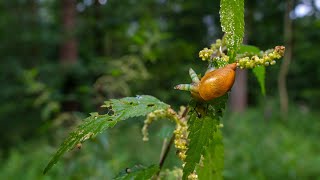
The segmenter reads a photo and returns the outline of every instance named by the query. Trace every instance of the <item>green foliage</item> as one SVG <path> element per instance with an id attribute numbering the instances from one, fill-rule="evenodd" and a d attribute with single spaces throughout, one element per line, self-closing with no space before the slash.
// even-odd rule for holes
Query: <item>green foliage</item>
<path id="1" fill-rule="evenodd" d="M 67 139 L 63 142 L 58 150 L 48 164 L 44 170 L 45 174 L 61 157 L 64 153 L 73 149 L 79 143 L 81 143 L 95 136 L 99 133 L 103 132 L 106 129 L 114 126 L 117 122 L 117 120 L 111 116 L 107 115 L 99 115 L 96 113 L 92 113 L 90 117 L 86 118 L 82 124 L 77 128 L 77 130 L 72 132 Z"/>
<path id="2" fill-rule="evenodd" d="M 190 117 L 187 121 L 188 129 L 184 130 L 179 126 L 183 125 L 182 121 L 183 117 L 178 116 L 173 110 L 167 112 L 173 116 L 176 121 L 181 136 L 176 139 L 181 141 L 182 147 L 187 143 L 187 150 L 185 156 L 179 156 L 185 163 L 183 170 L 183 179 L 188 179 L 191 174 L 193 179 L 197 177 L 196 173 L 194 174 L 197 165 L 201 160 L 201 155 L 204 158 L 202 163 L 206 164 L 202 170 L 202 174 L 208 174 L 205 176 L 215 177 L 221 179 L 222 177 L 223 163 L 220 162 L 223 157 L 222 139 L 221 134 L 215 134 L 219 125 L 219 120 L 222 116 L 222 112 L 227 101 L 227 94 L 208 103 L 198 102 L 189 106 L 190 112 Z M 76 145 L 92 137 L 106 129 L 115 125 L 118 121 L 138 116 L 146 115 L 157 110 L 170 108 L 168 105 L 151 96 L 138 96 L 136 97 L 129 97 L 118 100 L 114 99 L 107 101 L 103 107 L 109 108 L 108 114 L 102 115 L 95 113 L 90 117 L 74 132 L 70 136 L 62 145 L 56 154 L 45 169 L 44 174 L 61 157 L 63 153 L 71 149 Z M 229 56 L 225 56 L 220 45 L 216 51 L 219 55 L 223 57 L 223 61 L 228 62 L 229 58 L 233 63 L 242 42 L 244 31 L 244 4 L 243 0 L 234 2 L 221 0 L 220 16 L 222 29 L 226 34 L 224 39 L 227 47 Z M 118 179 L 142 178 L 151 177 L 154 172 L 154 166 L 149 173 L 148 169 L 130 173 L 126 173 Z M 215 165 L 212 158 L 220 159 Z M 189 139 L 185 140 L 181 137 L 187 134 Z M 203 58 L 209 55 L 204 51 Z M 155 57 L 148 57 L 154 61 Z M 157 116 L 157 114 L 153 114 L 149 116 Z"/>
<path id="3" fill-rule="evenodd" d="M 320 149 L 320 144 L 318 143 L 320 123 L 319 118 L 319 112 L 309 112 L 307 115 L 302 108 L 297 106 L 290 106 L 291 111 L 288 115 L 289 121 L 282 123 L 276 103 L 264 102 L 262 103 L 267 106 L 263 108 L 259 107 L 249 109 L 239 117 L 238 115 L 234 115 L 224 118 L 225 127 L 223 132 L 225 149 L 225 169 L 223 173 L 226 180 L 239 179 L 239 180 L 268 179 L 318 179 L 320 176 L 319 168 L 320 164 L 320 159 L 318 154 Z M 260 116 L 265 113 L 264 117 Z"/>
<path id="4" fill-rule="evenodd" d="M 78 143 L 82 143 L 86 140 L 96 136 L 98 134 L 109 128 L 111 128 L 119 121 L 138 116 L 142 116 L 159 109 L 165 109 L 169 107 L 168 105 L 151 96 L 143 95 L 144 96 L 131 97 L 127 97 L 119 100 L 115 99 L 109 100 L 111 101 L 106 101 L 104 107 L 108 107 L 112 112 L 112 114 L 99 115 L 98 113 L 91 113 L 91 116 L 85 119 L 83 123 L 74 131 L 70 134 L 68 138 L 63 142 L 58 150 L 50 161 L 47 166 L 44 170 L 44 174 L 55 164 L 64 153 L 74 148 Z"/>
<path id="5" fill-rule="evenodd" d="M 223 175 L 222 173 L 224 169 L 224 151 L 223 138 L 221 130 L 218 129 L 213 135 L 213 139 L 211 140 L 210 141 L 208 146 L 205 150 L 205 152 L 203 155 L 204 159 L 201 166 L 200 164 L 197 169 L 199 177 L 199 179 L 213 179 L 218 180 L 223 179 Z"/>
<path id="6" fill-rule="evenodd" d="M 217 132 L 217 129 L 220 125 L 220 119 L 223 115 L 223 113 L 228 98 L 228 94 L 223 96 L 215 99 L 210 102 L 210 104 L 204 103 L 191 103 L 189 108 L 194 109 L 191 113 L 191 117 L 188 121 L 188 127 L 189 136 L 188 134 L 189 143 L 185 161 L 186 163 L 183 170 L 183 179 L 189 178 L 188 175 L 194 171 L 202 156 L 203 158 L 201 167 L 201 171 L 202 175 L 206 174 L 210 177 L 222 178 L 223 164 L 223 158 L 224 154 L 223 149 L 223 144 L 221 149 L 222 137 L 220 132 Z M 213 165 L 213 162 L 217 164 Z"/>
<path id="7" fill-rule="evenodd" d="M 61 33 L 61 11 L 64 5 L 59 1 L 29 1 L 14 0 L 0 2 L 0 36 L 1 42 L 0 55 L 2 62 L 0 66 L 1 102 L 0 116 L 1 126 L 0 149 L 4 152 L 0 169 L 0 179 L 13 179 L 21 177 L 28 179 L 60 179 L 64 176 L 74 180 L 89 177 L 100 179 L 112 178 L 106 174 L 116 171 L 108 166 L 126 166 L 125 161 L 136 162 L 138 152 L 127 152 L 121 148 L 127 145 L 135 145 L 141 140 L 136 133 L 138 126 L 120 127 L 118 136 L 126 137 L 118 140 L 115 148 L 88 147 L 81 150 L 95 160 L 88 162 L 88 156 L 73 158 L 68 162 L 64 161 L 46 176 L 39 175 L 43 166 L 42 162 L 52 150 L 41 145 L 27 146 L 28 151 L 21 151 L 32 138 L 39 142 L 39 136 L 49 138 L 52 145 L 60 137 L 51 132 L 61 131 L 65 132 L 79 122 L 71 119 L 71 114 L 96 111 L 97 106 L 106 99 L 141 94 L 152 94 L 175 106 L 188 102 L 188 95 L 181 93 L 171 93 L 172 85 L 182 81 L 186 77 L 180 69 L 187 69 L 192 65 L 196 70 L 205 67 L 200 63 L 193 63 L 196 51 L 216 38 L 220 38 L 219 33 L 211 31 L 218 28 L 219 18 L 217 14 L 219 6 L 212 6 L 212 0 L 194 1 L 159 1 L 141 0 L 138 7 L 133 0 L 109 1 L 105 5 L 77 1 L 77 8 L 84 8 L 76 13 L 77 26 L 74 25 L 78 50 L 78 64 L 71 70 L 59 65 L 59 49 L 66 36 Z M 269 123 L 258 121 L 264 113 L 268 115 L 268 111 L 256 113 L 255 109 L 241 117 L 237 116 L 224 130 L 231 130 L 230 135 L 223 139 L 227 142 L 227 170 L 224 174 L 227 179 L 314 179 L 318 177 L 319 158 L 315 158 L 319 149 L 317 142 L 318 135 L 315 130 L 319 129 L 316 119 L 320 114 L 309 115 L 311 108 L 318 109 L 320 100 L 319 84 L 319 52 L 319 11 L 313 6 L 313 15 L 295 19 L 295 45 L 293 51 L 294 62 L 290 68 L 288 86 L 290 102 L 298 102 L 305 114 L 292 113 L 290 120 L 294 121 L 283 126 L 276 117 Z M 247 33 L 249 42 L 263 48 L 268 48 L 282 41 L 283 16 L 284 8 L 273 7 L 284 7 L 284 1 L 253 1 L 248 4 L 246 11 L 248 23 Z M 241 34 L 240 30 L 228 26 L 240 25 L 244 15 L 237 10 L 243 9 L 243 1 L 235 1 L 221 0 L 222 23 L 231 57 L 237 54 L 235 46 L 240 39 L 236 34 Z M 91 114 L 80 127 L 88 126 L 87 136 L 83 140 L 99 131 L 113 126 L 117 121 L 107 121 L 115 114 L 109 106 L 110 114 L 106 115 Z M 221 145 L 219 140 L 212 139 L 203 153 L 205 167 L 216 168 L 209 161 L 219 163 L 220 159 L 215 158 L 214 154 L 207 154 L 209 149 Z M 276 84 L 278 67 L 270 68 L 272 76 L 267 76 L 268 84 Z M 258 95 L 251 95 L 258 88 L 249 83 L 250 103 L 257 100 Z M 238 53 L 253 51 L 258 53 L 254 47 L 241 46 Z M 258 70 L 258 80 L 262 91 L 264 86 L 264 75 Z M 64 151 L 72 150 L 79 140 L 74 139 Z M 137 116 L 131 112 L 123 112 L 122 118 Z M 267 91 L 272 95 L 277 90 L 272 85 Z M 102 155 L 118 158 L 111 160 L 100 158 Z M 68 109 L 68 102 L 72 102 L 75 108 Z M 105 143 L 114 140 L 113 135 L 110 139 L 105 137 Z M 153 148 L 150 154 L 154 155 L 159 148 Z M 217 156 L 222 158 L 222 152 L 218 150 Z M 213 111 L 216 115 L 220 116 L 221 111 Z M 141 150 L 148 153 L 149 147 Z M 163 131 L 164 136 L 172 135 Z M 226 103 L 217 99 L 216 103 Z M 217 117 L 212 117 L 213 121 L 218 121 Z M 65 119 L 65 124 L 61 124 L 61 119 Z M 203 178 L 201 170 L 198 177 Z M 152 77 L 146 82 L 147 77 Z M 301 153 L 304 157 L 301 161 Z"/>
<path id="8" fill-rule="evenodd" d="M 220 180 L 222 177 L 223 163 L 221 163 L 221 158 L 223 155 L 223 150 L 218 150 L 211 152 L 215 155 L 211 155 L 210 152 L 205 151 L 210 141 L 211 143 L 211 149 L 218 146 L 219 141 L 221 145 L 221 139 L 214 139 L 214 133 L 219 123 L 219 118 L 222 117 L 222 111 L 227 101 L 227 95 L 215 100 L 217 104 L 216 107 L 206 104 L 199 103 L 188 108 L 196 110 L 191 112 L 191 116 L 188 121 L 188 138 L 189 142 L 183 172 L 183 179 L 187 179 L 189 175 L 193 173 L 203 154 L 205 159 L 205 164 L 212 164 L 213 159 L 211 158 L 215 157 L 220 160 L 215 163 L 217 163 L 216 167 L 212 166 L 203 166 L 202 175 L 207 173 L 206 178 L 211 177 L 216 177 Z M 220 20 L 222 29 L 225 33 L 224 39 L 228 50 L 228 54 L 230 57 L 230 62 L 234 62 L 234 60 L 242 42 L 244 33 L 244 0 L 235 1 L 221 0 L 220 3 Z M 209 54 L 215 52 L 212 50 L 205 49 L 201 52 L 200 56 L 203 60 L 210 56 Z"/>
<path id="9" fill-rule="evenodd" d="M 256 67 L 252 69 L 252 71 L 257 79 L 259 83 L 261 89 L 261 93 L 265 96 L 266 92 L 265 87 L 265 66 L 256 66 Z"/>
<path id="10" fill-rule="evenodd" d="M 289 113 L 290 121 L 284 123 L 279 121 L 276 104 L 270 104 L 272 107 L 272 114 L 267 115 L 265 120 L 261 119 L 261 114 L 264 114 L 264 110 L 260 107 L 250 108 L 240 116 L 227 113 L 224 119 L 223 136 L 223 142 L 225 146 L 225 167 L 223 174 L 226 180 L 237 179 L 241 180 L 254 179 L 317 179 L 320 175 L 319 171 L 320 161 L 318 157 L 320 146 L 318 142 L 319 135 L 320 121 L 318 122 L 319 112 L 311 111 L 306 115 L 300 107 L 290 106 L 293 111 Z M 161 141 L 156 134 L 159 130 L 159 126 L 153 126 L 152 132 L 156 132 L 150 134 L 152 141 L 143 144 L 139 131 L 142 126 L 129 121 L 126 123 L 119 123 L 117 127 L 108 132 L 97 137 L 95 141 L 90 141 L 83 145 L 81 150 L 76 149 L 67 154 L 66 158 L 61 159 L 56 167 L 52 169 L 44 176 L 42 172 L 44 161 L 56 148 L 44 141 L 37 139 L 32 143 L 27 141 L 18 148 L 11 149 L 9 153 L 5 156 L 0 157 L 0 179 L 18 179 L 32 180 L 37 179 L 41 180 L 60 179 L 82 179 L 85 177 L 90 177 L 90 179 L 111 179 L 126 167 L 130 167 L 137 162 L 141 164 L 146 164 L 158 161 L 159 148 L 161 148 Z M 170 151 L 171 155 L 168 159 L 166 168 L 174 169 L 173 165 L 180 167 L 181 163 L 173 164 L 169 161 L 176 160 L 174 151 Z M 109 147 L 105 148 L 102 142 L 110 142 Z M 136 147 L 134 151 L 128 151 L 127 149 L 132 146 Z M 198 167 L 199 178 L 202 179 L 200 168 Z M 169 180 L 175 180 L 178 178 L 173 177 Z M 165 123 L 168 121 L 159 121 L 159 123 Z M 113 137 L 108 139 L 109 134 Z M 299 146 L 296 145 L 298 140 Z M 302 159 L 300 155 L 304 155 Z M 142 150 L 144 155 L 141 155 Z"/>
<path id="11" fill-rule="evenodd" d="M 221 23 L 222 31 L 226 33 L 225 35 L 225 39 L 227 46 L 228 50 L 228 54 L 230 57 L 230 62 L 234 62 L 234 58 L 236 57 L 236 54 L 242 43 L 244 34 L 244 0 L 238 0 L 234 1 L 226 0 L 221 0 L 220 3 L 220 19 Z"/>
<path id="12" fill-rule="evenodd" d="M 160 101 L 156 98 L 148 95 L 138 95 L 135 97 L 127 97 L 120 99 L 112 99 L 108 101 L 105 102 L 105 105 L 101 106 L 104 107 L 111 108 L 112 112 L 113 110 L 113 114 L 112 116 L 116 117 L 117 120 L 122 120 L 134 117 L 147 115 L 147 114 L 156 110 L 165 109 L 169 108 L 169 105 L 166 104 Z"/>
<path id="13" fill-rule="evenodd" d="M 146 180 L 151 179 L 151 178 L 159 169 L 160 168 L 156 165 L 152 165 L 146 168 L 142 166 L 136 166 L 132 168 L 128 168 L 124 171 L 126 172 L 121 173 L 116 177 L 113 179 L 118 180 L 130 180 L 134 179 L 141 180 Z"/>
<path id="14" fill-rule="evenodd" d="M 185 160 L 186 163 L 183 170 L 183 179 L 188 179 L 188 177 L 194 170 L 197 164 L 199 163 L 201 155 L 205 152 L 205 147 L 209 144 L 210 138 L 211 140 L 213 134 L 216 129 L 216 122 L 212 120 L 212 118 L 208 116 L 203 117 L 199 118 L 197 116 L 197 112 L 193 111 L 189 120 L 188 119 L 188 124 L 189 128 L 188 129 L 189 133 L 188 137 L 189 141 L 188 149 L 186 153 L 187 156 Z"/>
<path id="15" fill-rule="evenodd" d="M 111 112 L 105 115 L 92 114 L 92 116 L 85 120 L 85 123 L 80 126 L 76 131 L 72 133 L 66 141 L 62 145 L 56 154 L 45 169 L 44 172 L 51 168 L 54 163 L 61 157 L 63 153 L 71 149 L 76 145 L 94 136 L 104 130 L 115 125 L 118 121 L 132 117 L 145 115 L 158 109 L 164 109 L 169 107 L 169 106 L 150 96 L 138 96 L 135 98 L 130 97 L 119 100 L 114 99 L 107 101 L 103 107 L 107 107 Z M 226 99 L 223 99 L 216 108 L 207 104 L 201 104 L 200 107 L 192 107 L 199 110 L 200 110 L 200 118 L 198 118 L 198 112 L 192 110 L 191 117 L 188 121 L 189 128 L 188 129 L 189 133 L 188 137 L 190 141 L 186 155 L 186 163 L 184 167 L 184 173 L 183 178 L 187 179 L 188 175 L 194 171 L 197 163 L 199 163 L 201 155 L 205 153 L 205 148 L 213 138 L 213 135 L 217 128 L 219 119 L 222 115 L 222 109 L 220 108 L 221 102 L 224 106 Z M 235 57 L 235 55 L 242 41 L 244 24 L 243 19 L 243 1 L 235 4 L 231 4 L 225 1 L 221 1 L 221 9 L 220 13 L 223 30 L 226 32 L 226 43 L 232 62 Z M 233 18 L 229 19 L 230 15 L 226 16 L 226 11 L 234 13 Z M 215 116 L 217 121 L 213 120 Z"/>
<path id="16" fill-rule="evenodd" d="M 248 54 L 255 55 L 260 53 L 260 49 L 258 47 L 250 45 L 246 45 L 242 44 L 240 47 L 239 51 L 237 52 L 240 54 Z"/>

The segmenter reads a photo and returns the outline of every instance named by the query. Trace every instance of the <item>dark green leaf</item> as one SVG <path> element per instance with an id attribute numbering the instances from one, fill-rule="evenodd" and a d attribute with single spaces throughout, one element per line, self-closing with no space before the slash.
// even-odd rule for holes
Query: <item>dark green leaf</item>
<path id="1" fill-rule="evenodd" d="M 98 115 L 98 113 L 92 113 L 90 117 L 86 118 L 84 121 L 74 132 L 70 133 L 69 137 L 63 142 L 58 150 L 48 164 L 44 170 L 45 174 L 59 159 L 64 153 L 72 149 L 79 143 L 81 143 L 90 138 L 95 136 L 108 128 L 112 127 L 119 121 L 127 119 L 131 117 L 142 116 L 159 109 L 166 109 L 170 106 L 166 104 L 151 96 L 143 95 L 144 96 L 131 97 L 127 97 L 119 100 L 113 99 L 105 103 L 104 107 L 108 107 L 114 113 L 111 115 Z"/>
<path id="2" fill-rule="evenodd" d="M 265 85 L 265 66 L 257 66 L 252 70 L 258 81 L 260 85 L 261 89 L 261 93 L 264 95 L 266 94 Z"/>
<path id="3" fill-rule="evenodd" d="M 249 53 L 250 54 L 258 54 L 260 53 L 260 49 L 258 47 L 250 45 L 241 45 L 239 50 L 238 53 L 241 54 Z"/>
<path id="4" fill-rule="evenodd" d="M 220 118 L 222 117 L 226 104 L 228 97 L 228 92 L 226 94 L 207 103 L 201 103 L 193 101 L 189 104 L 189 108 L 194 110 L 190 112 L 191 115 L 188 121 L 188 129 L 189 133 L 188 137 L 189 141 L 188 149 L 186 154 L 187 156 L 185 161 L 186 163 L 183 170 L 183 179 L 188 179 L 189 174 L 193 172 L 197 164 L 199 163 L 201 155 L 205 155 L 206 151 L 208 148 L 212 149 L 212 142 L 219 142 L 219 136 L 214 135 L 220 122 Z M 216 166 L 215 173 L 216 176 L 221 175 L 223 170 L 223 164 L 217 162 L 219 165 Z M 223 159 L 224 153 L 222 148 L 222 152 L 218 147 L 214 155 L 215 156 Z M 198 118 L 198 116 L 202 116 L 202 118 Z M 200 112 L 205 112 L 201 115 Z M 207 148 L 207 146 L 211 146 Z M 212 156 L 210 153 L 210 157 Z M 217 140 L 214 139 L 217 138 Z"/>
<path id="5" fill-rule="evenodd" d="M 226 94 L 220 97 L 214 99 L 210 101 L 210 105 L 212 106 L 209 106 L 210 112 L 212 107 L 214 109 L 212 113 L 209 114 L 214 116 L 213 117 L 213 118 L 219 116 L 217 117 L 222 117 L 222 114 L 217 114 L 218 111 L 221 111 L 225 109 L 227 100 L 228 100 L 229 95 L 227 92 Z"/>
<path id="6" fill-rule="evenodd" d="M 142 166 L 134 166 L 136 167 L 126 169 L 125 172 L 120 173 L 117 177 L 113 178 L 116 180 L 146 180 L 151 179 L 152 176 L 158 172 L 159 168 L 157 165 L 153 165 L 146 168 Z"/>
<path id="7" fill-rule="evenodd" d="M 158 109 L 165 109 L 169 108 L 169 105 L 162 102 L 156 98 L 152 96 L 146 95 L 139 95 L 135 97 L 128 97 L 120 99 L 112 99 L 108 101 L 106 101 L 104 106 L 102 107 L 111 107 L 114 114 L 118 115 L 120 120 L 121 119 L 125 119 L 138 116 L 143 116 Z"/>
<path id="8" fill-rule="evenodd" d="M 214 133 L 213 138 L 213 140 L 211 140 L 208 146 L 205 151 L 204 155 L 202 156 L 204 157 L 203 164 L 202 166 L 198 166 L 197 170 L 199 177 L 199 179 L 213 179 L 218 180 L 223 179 L 222 172 L 223 172 L 224 164 L 224 150 L 223 139 L 222 134 L 220 130 L 218 130 Z"/>
<path id="9" fill-rule="evenodd" d="M 187 179 L 189 175 L 193 172 L 197 164 L 200 160 L 201 155 L 204 151 L 206 146 L 207 146 L 211 137 L 212 140 L 212 136 L 216 128 L 215 123 L 209 116 L 206 116 L 202 118 L 198 118 L 196 113 L 194 112 L 188 121 L 188 125 L 189 127 L 188 129 L 189 133 L 188 137 L 189 141 L 188 149 L 186 153 L 187 156 L 185 160 L 186 163 L 183 170 L 183 179 Z"/>
<path id="10" fill-rule="evenodd" d="M 100 115 L 94 114 L 84 120 L 83 124 L 80 125 L 76 130 L 71 133 L 70 134 L 68 138 L 61 144 L 59 149 L 58 150 L 52 158 L 44 170 L 44 173 L 46 173 L 59 159 L 65 152 L 69 151 L 75 147 L 78 143 L 81 143 L 90 138 L 95 136 L 99 133 L 110 127 L 112 127 L 118 122 L 115 120 L 113 120 L 113 117 L 108 115 Z"/>
<path id="11" fill-rule="evenodd" d="M 221 0 L 220 3 L 220 16 L 221 26 L 224 33 L 225 31 L 225 39 L 227 46 L 228 52 L 229 57 L 230 55 L 230 61 L 233 62 L 237 52 L 243 39 L 244 33 L 244 0 Z"/>

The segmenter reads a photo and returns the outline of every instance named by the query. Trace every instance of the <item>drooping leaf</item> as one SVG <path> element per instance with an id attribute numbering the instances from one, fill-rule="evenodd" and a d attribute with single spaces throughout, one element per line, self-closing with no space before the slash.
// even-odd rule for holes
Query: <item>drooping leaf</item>
<path id="1" fill-rule="evenodd" d="M 240 54 L 248 53 L 251 54 L 259 54 L 261 50 L 257 47 L 255 46 L 250 45 L 246 45 L 242 44 L 240 47 L 239 51 L 237 52 Z"/>
<path id="2" fill-rule="evenodd" d="M 129 97 L 117 100 L 113 99 L 105 103 L 104 107 L 108 107 L 112 111 L 112 115 L 107 114 L 103 115 L 99 115 L 98 113 L 92 113 L 90 117 L 86 118 L 82 124 L 74 131 L 70 134 L 66 140 L 61 144 L 59 149 L 54 155 L 44 170 L 44 174 L 58 161 L 65 152 L 69 151 L 74 148 L 77 144 L 82 142 L 93 137 L 107 129 L 112 127 L 119 121 L 127 119 L 131 117 L 142 116 L 159 109 L 166 109 L 170 106 L 166 104 L 151 96 L 145 95 L 134 97 Z"/>
<path id="3" fill-rule="evenodd" d="M 146 168 L 142 166 L 135 166 L 132 168 L 128 168 L 124 171 L 126 172 L 121 172 L 118 176 L 113 179 L 118 180 L 147 180 L 151 179 L 152 176 L 158 172 L 159 168 L 160 167 L 156 165 L 152 165 Z"/>
<path id="4" fill-rule="evenodd" d="M 209 116 L 206 116 L 202 118 L 197 118 L 197 113 L 193 113 L 188 121 L 188 129 L 189 133 L 188 137 L 189 141 L 188 149 L 186 153 L 187 156 L 185 160 L 186 163 L 183 169 L 183 179 L 187 179 L 189 175 L 193 172 L 196 166 L 199 162 L 201 156 L 209 142 L 210 138 L 212 139 L 213 132 L 214 132 L 216 128 L 215 123 Z"/>
<path id="5" fill-rule="evenodd" d="M 225 32 L 225 39 L 228 51 L 228 55 L 230 56 L 230 61 L 233 62 L 237 52 L 243 40 L 244 32 L 244 0 L 221 0 L 220 3 L 220 19 L 221 23 L 222 31 Z"/>
<path id="6" fill-rule="evenodd" d="M 102 115 L 92 114 L 90 117 L 86 118 L 82 124 L 74 131 L 70 133 L 70 134 L 60 146 L 58 150 L 54 155 L 46 167 L 43 173 L 46 173 L 60 158 L 64 153 L 73 149 L 78 143 L 82 143 L 86 140 L 95 136 L 106 129 L 114 126 L 117 122 L 112 116 L 106 115 Z"/>
<path id="7" fill-rule="evenodd" d="M 214 139 L 210 141 L 208 147 L 207 147 L 203 156 L 204 157 L 202 165 L 197 168 L 199 179 L 213 179 L 218 180 L 223 179 L 222 172 L 223 172 L 224 164 L 224 150 L 223 139 L 221 131 L 219 129 L 214 133 L 213 138 Z"/>
<path id="8" fill-rule="evenodd" d="M 259 83 L 261 89 L 261 93 L 265 96 L 266 92 L 265 87 L 265 66 L 257 66 L 252 70 Z"/>

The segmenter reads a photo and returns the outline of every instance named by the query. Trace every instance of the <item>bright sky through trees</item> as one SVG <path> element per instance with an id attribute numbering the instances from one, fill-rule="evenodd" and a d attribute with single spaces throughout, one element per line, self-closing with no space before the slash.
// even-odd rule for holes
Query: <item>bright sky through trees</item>
<path id="1" fill-rule="evenodd" d="M 294 12 L 291 13 L 291 17 L 294 18 L 298 18 L 310 15 L 314 12 L 314 10 L 312 6 L 312 2 L 309 0 L 303 0 L 302 3 L 299 4 L 295 7 Z M 320 0 L 314 0 L 314 3 L 318 11 L 319 9 L 320 11 Z"/>

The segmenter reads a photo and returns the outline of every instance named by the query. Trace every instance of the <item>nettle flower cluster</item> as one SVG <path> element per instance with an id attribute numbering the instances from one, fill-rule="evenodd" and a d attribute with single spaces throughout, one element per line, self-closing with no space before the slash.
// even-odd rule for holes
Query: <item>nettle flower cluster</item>
<path id="1" fill-rule="evenodd" d="M 273 49 L 270 49 L 264 52 L 262 52 L 258 55 L 254 55 L 250 57 L 246 56 L 246 57 L 239 58 L 237 61 L 237 66 L 241 68 L 241 69 L 246 68 L 250 69 L 255 67 L 258 66 L 265 66 L 274 65 L 276 64 L 276 60 L 280 59 L 284 54 L 285 48 L 284 46 L 277 46 Z"/>
<path id="2" fill-rule="evenodd" d="M 260 52 L 256 54 L 250 53 L 238 54 L 235 60 L 236 64 L 237 62 L 237 67 L 241 68 L 242 69 L 246 68 L 247 69 L 251 69 L 257 66 L 264 66 L 275 65 L 277 60 L 284 56 L 285 47 L 283 46 L 277 46 L 273 49 L 271 49 L 264 51 L 260 51 Z M 227 49 L 223 40 L 218 39 L 214 44 L 212 44 L 210 48 L 205 48 L 199 52 L 199 57 L 204 61 L 208 61 L 215 64 L 216 67 L 222 67 L 229 63 L 229 56 L 228 56 L 223 52 Z"/>
<path id="3" fill-rule="evenodd" d="M 143 129 L 142 127 L 143 141 L 147 141 L 149 140 L 148 135 L 148 128 L 151 123 L 157 120 L 162 119 L 169 119 L 175 122 L 176 123 L 176 127 L 174 131 L 175 141 L 174 139 L 174 144 L 177 150 L 177 154 L 179 158 L 183 161 L 184 161 L 186 157 L 187 145 L 187 123 L 186 119 L 188 118 L 187 115 L 187 108 L 181 105 L 179 113 L 175 112 L 172 108 L 168 108 L 167 110 L 157 110 L 148 114 L 146 120 L 145 118 Z"/>
<path id="4" fill-rule="evenodd" d="M 211 58 L 219 55 L 223 56 L 224 55 L 223 51 L 226 49 L 224 44 L 222 40 L 221 39 L 217 39 L 215 43 L 211 45 L 210 50 L 209 48 L 205 48 L 199 52 L 199 57 L 204 61 L 211 59 Z"/>

